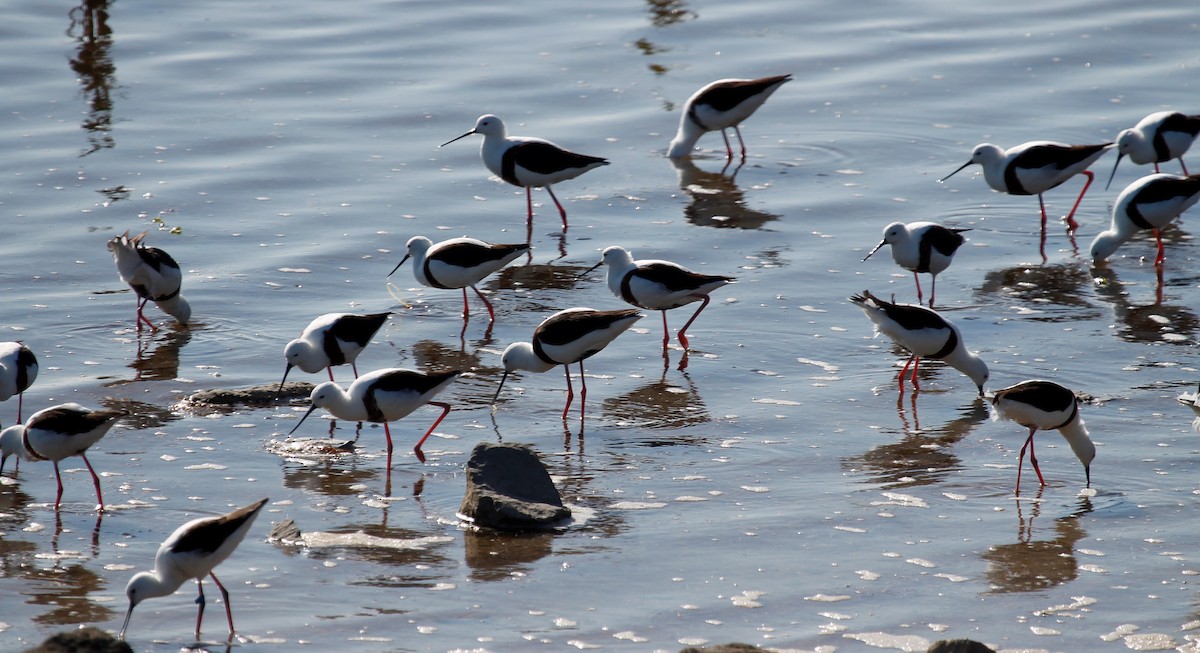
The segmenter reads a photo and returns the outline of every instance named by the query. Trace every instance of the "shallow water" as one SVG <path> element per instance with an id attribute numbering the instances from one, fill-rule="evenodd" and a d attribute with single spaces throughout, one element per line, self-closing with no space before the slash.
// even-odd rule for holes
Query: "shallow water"
<path id="1" fill-rule="evenodd" d="M 438 3 L 152 3 L 122 0 L 102 22 L 84 9 L 23 2 L 0 28 L 0 76 L 7 91 L 0 198 L 9 237 L 0 242 L 0 337 L 27 342 L 42 364 L 24 412 L 66 401 L 131 408 L 136 414 L 92 450 L 111 510 L 97 519 L 85 469 L 69 460 L 63 510 L 53 511 L 54 470 L 31 463 L 0 480 L 0 649 L 19 649 L 79 623 L 117 630 L 125 613 L 124 585 L 178 524 L 268 495 L 272 502 L 247 539 L 219 571 L 232 596 L 240 648 L 354 647 L 376 651 L 677 650 L 685 645 L 737 641 L 804 651 L 923 650 L 930 640 L 971 636 L 1005 650 L 1191 649 L 1197 624 L 1193 414 L 1174 397 L 1196 386 L 1197 287 L 1188 217 L 1165 233 L 1168 263 L 1155 275 L 1152 238 L 1136 238 L 1098 269 L 1085 256 L 1121 188 L 1148 170 L 1123 163 L 1109 192 L 1095 184 L 1081 205 L 1076 243 L 1053 223 L 1041 261 L 1035 199 L 991 193 L 976 168 L 937 185 L 979 142 L 1100 142 L 1160 108 L 1195 112 L 1198 19 L 1188 2 L 1136 8 L 1120 2 L 917 4 L 629 2 L 442 5 Z M 1038 436 L 1047 487 L 1012 498 L 1022 428 L 992 421 L 965 376 L 933 364 L 922 368 L 922 392 L 898 397 L 893 378 L 902 356 L 846 298 L 863 289 L 911 301 L 913 281 L 882 252 L 860 263 L 886 223 L 927 219 L 970 228 L 968 244 L 938 283 L 938 301 L 991 366 L 994 389 L 1031 377 L 1053 378 L 1094 398 L 1082 410 L 1099 449 L 1088 496 L 1079 464 L 1054 433 Z M 472 368 L 443 398 L 455 405 L 417 462 L 408 449 L 437 413 L 423 408 L 394 426 L 399 454 L 387 474 L 380 428 L 364 427 L 355 454 L 301 457 L 278 447 L 305 406 L 197 413 L 178 402 L 198 389 L 272 384 L 282 375 L 282 346 L 320 312 L 393 310 L 397 313 L 359 360 L 362 370 L 391 366 Z M 611 244 L 739 280 L 720 291 L 689 333 L 694 351 L 661 357 L 658 314 L 588 361 L 588 421 L 562 420 L 562 372 L 511 378 L 492 413 L 500 352 L 553 311 L 575 305 L 620 308 L 598 273 L 575 280 Z M 418 287 L 407 264 L 387 282 L 409 236 L 525 240 L 523 193 L 488 176 L 473 138 L 437 149 L 490 111 L 517 133 L 540 136 L 614 163 L 557 187 L 572 222 L 565 235 L 544 192 L 536 192 L 532 259 L 484 282 L 498 313 L 490 338 L 478 303 L 464 332 L 459 293 Z M 495 439 L 535 446 L 579 520 L 560 532 L 524 537 L 472 532 L 456 520 L 470 448 Z M 785 73 L 795 75 L 743 129 L 751 157 L 730 179 L 716 135 L 705 136 L 695 165 L 676 170 L 663 156 L 683 100 L 708 80 Z M 125 230 L 142 231 L 182 262 L 197 324 L 139 335 L 132 329 L 134 299 L 118 280 L 104 242 Z M 129 641 L 140 651 L 192 648 L 193 588 L 142 604 L 133 615 Z M 289 517 L 311 538 L 304 549 L 267 544 L 269 523 Z M 223 607 L 210 603 L 201 648 L 224 649 Z M 1053 215 L 1065 213 L 1080 185 L 1073 180 L 1045 197 Z M 321 439 L 330 423 L 310 418 L 297 434 Z M 15 420 L 16 403 L 0 405 L 0 423 Z M 337 439 L 355 438 L 353 424 L 336 423 Z M 1106 180 L 1113 154 L 1094 167 Z"/>

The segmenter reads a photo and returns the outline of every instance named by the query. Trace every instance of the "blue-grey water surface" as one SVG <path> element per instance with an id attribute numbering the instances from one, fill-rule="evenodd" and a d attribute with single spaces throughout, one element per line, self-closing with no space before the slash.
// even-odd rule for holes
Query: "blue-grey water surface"
<path id="1" fill-rule="evenodd" d="M 63 510 L 55 513 L 53 468 L 30 462 L 0 480 L 0 650 L 18 650 L 77 624 L 120 629 L 128 577 L 150 567 L 158 544 L 179 524 L 266 496 L 272 500 L 244 544 L 216 571 L 231 592 L 239 650 L 490 651 L 568 650 L 659 651 L 737 640 L 790 651 L 923 650 L 932 640 L 969 636 L 1006 651 L 1197 650 L 1197 436 L 1175 396 L 1200 382 L 1195 342 L 1200 291 L 1190 216 L 1165 231 L 1167 262 L 1156 276 L 1152 237 L 1137 237 L 1099 268 L 1086 255 L 1119 190 L 1150 169 L 1123 162 L 1109 191 L 1102 188 L 1116 155 L 1100 159 L 1074 243 L 1053 219 L 1041 261 L 1036 198 L 994 194 L 974 168 L 938 185 L 980 142 L 1105 142 L 1153 110 L 1196 112 L 1200 16 L 1192 2 L 730 2 L 662 0 L 577 3 L 293 2 L 10 3 L 0 26 L 1 148 L 0 339 L 25 341 L 42 363 L 24 413 L 65 401 L 125 407 L 137 413 L 92 449 L 111 510 L 97 519 L 87 470 L 68 459 Z M 321 312 L 395 310 L 357 365 L 472 368 L 443 398 L 455 405 L 417 462 L 409 449 L 438 412 L 425 407 L 392 426 L 399 452 L 388 477 L 380 427 L 363 428 L 357 453 L 328 458 L 293 456 L 279 448 L 304 406 L 205 413 L 179 403 L 196 390 L 278 383 L 284 344 Z M 922 368 L 922 393 L 898 395 L 893 378 L 903 357 L 846 298 L 862 289 L 912 302 L 913 280 L 883 252 L 861 263 L 889 221 L 931 220 L 971 229 L 968 244 L 938 281 L 938 302 L 990 365 L 992 389 L 1034 377 L 1052 378 L 1089 396 L 1082 413 L 1099 448 L 1086 494 L 1082 468 L 1054 432 L 1037 437 L 1045 490 L 1028 475 L 1021 500 L 1012 497 L 1022 427 L 992 420 L 966 377 L 933 363 Z M 678 347 L 663 361 L 656 312 L 587 363 L 589 416 L 562 421 L 562 371 L 512 378 L 492 413 L 500 352 L 556 309 L 622 307 L 597 274 L 575 280 L 608 244 L 738 280 L 720 291 L 689 333 L 693 349 L 683 371 Z M 419 287 L 408 264 L 387 281 L 410 236 L 525 240 L 524 192 L 492 178 L 479 161 L 477 136 L 437 149 L 486 112 L 504 117 L 512 134 L 540 136 L 613 163 L 555 187 L 571 215 L 565 235 L 545 192 L 535 190 L 534 255 L 484 283 L 498 312 L 490 338 L 477 300 L 464 333 L 460 293 Z M 471 447 L 494 440 L 531 444 L 542 456 L 578 521 L 552 534 L 519 537 L 473 532 L 456 519 Z M 709 80 L 784 73 L 795 75 L 743 128 L 751 156 L 731 178 L 718 134 L 705 136 L 694 164 L 676 168 L 663 156 L 686 97 Z M 137 335 L 133 296 L 119 281 L 104 242 L 129 229 L 181 261 L 196 324 Z M 210 588 L 202 644 L 194 643 L 194 585 L 137 608 L 128 637 L 137 651 L 224 650 L 224 610 Z M 304 548 L 267 544 L 270 523 L 287 517 L 312 537 Z M 1066 213 L 1081 183 L 1075 179 L 1045 196 L 1052 217 Z M 297 435 L 324 437 L 330 423 L 310 418 Z M 15 420 L 16 400 L 0 404 L 0 424 Z M 353 439 L 354 425 L 338 421 L 335 437 Z M 677 329 L 691 309 L 670 313 Z"/>

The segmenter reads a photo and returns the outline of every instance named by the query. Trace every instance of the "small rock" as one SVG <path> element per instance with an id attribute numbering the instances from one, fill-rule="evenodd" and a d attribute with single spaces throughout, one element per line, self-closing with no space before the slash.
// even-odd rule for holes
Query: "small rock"
<path id="1" fill-rule="evenodd" d="M 271 530 L 268 537 L 268 541 L 273 543 L 292 544 L 299 543 L 302 538 L 302 533 L 293 520 L 288 517 L 278 522 L 273 523 Z"/>
<path id="2" fill-rule="evenodd" d="M 515 531 L 547 528 L 569 517 L 572 511 L 565 507 L 545 467 L 529 447 L 520 445 L 480 443 L 474 449 L 467 465 L 467 488 L 459 512 L 479 525 L 507 531 Z"/>
<path id="3" fill-rule="evenodd" d="M 308 399 L 315 385 L 305 382 L 288 382 L 281 387 L 276 384 L 262 385 L 239 389 L 213 389 L 197 391 L 180 402 L 182 407 L 193 410 L 216 409 L 231 409 L 240 405 L 252 407 L 267 407 L 289 403 L 297 399 Z"/>
<path id="4" fill-rule="evenodd" d="M 770 649 L 764 649 L 754 645 L 734 642 L 735 643 L 721 644 L 703 648 L 691 647 L 682 649 L 680 653 L 767 653 Z"/>
<path id="5" fill-rule="evenodd" d="M 61 632 L 50 637 L 37 647 L 28 649 L 26 653 L 133 653 L 131 646 L 127 643 L 98 628 L 87 626 L 77 630 Z"/>
<path id="6" fill-rule="evenodd" d="M 934 642 L 927 650 L 927 653 L 996 653 L 993 649 L 977 641 L 966 639 L 957 639 L 955 640 L 942 640 Z"/>

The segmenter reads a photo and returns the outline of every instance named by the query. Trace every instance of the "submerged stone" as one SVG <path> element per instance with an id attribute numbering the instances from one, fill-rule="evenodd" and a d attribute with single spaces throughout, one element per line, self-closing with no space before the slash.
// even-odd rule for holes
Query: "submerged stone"
<path id="1" fill-rule="evenodd" d="M 695 647 L 689 647 L 681 649 L 680 653 L 768 653 L 769 649 L 764 649 L 754 645 L 734 642 L 733 643 L 721 644 L 701 648 Z"/>
<path id="2" fill-rule="evenodd" d="M 257 407 L 268 407 L 280 404 L 286 404 L 296 400 L 307 399 L 315 386 L 307 382 L 288 382 L 281 387 L 277 384 L 262 385 L 245 388 L 232 388 L 201 390 L 189 396 L 181 402 L 182 407 L 194 410 L 213 409 L 232 409 L 238 406 Z"/>
<path id="3" fill-rule="evenodd" d="M 467 465 L 467 488 L 458 512 L 478 525 L 508 531 L 515 531 L 548 528 L 571 516 L 571 511 L 563 505 L 561 498 L 546 469 L 531 448 L 521 445 L 480 443 L 474 449 Z"/>
<path id="4" fill-rule="evenodd" d="M 131 646 L 127 643 L 98 628 L 88 626 L 76 630 L 61 632 L 50 637 L 37 647 L 27 650 L 26 653 L 133 653 Z"/>
<path id="5" fill-rule="evenodd" d="M 935 642 L 927 649 L 927 653 L 996 653 L 993 649 L 977 641 L 966 639 L 957 639 L 955 640 L 942 640 Z"/>

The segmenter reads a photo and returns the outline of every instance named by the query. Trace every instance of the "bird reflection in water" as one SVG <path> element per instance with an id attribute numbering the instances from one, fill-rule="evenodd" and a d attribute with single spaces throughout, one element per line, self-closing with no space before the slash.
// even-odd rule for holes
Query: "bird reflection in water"
<path id="1" fill-rule="evenodd" d="M 112 594 L 105 577 L 98 574 L 82 563 L 47 568 L 31 568 L 27 574 L 25 604 L 44 606 L 47 610 L 32 618 L 35 623 L 45 626 L 76 626 L 80 624 L 94 624 L 107 622 L 115 618 L 117 614 L 105 604 L 87 598 Z"/>
<path id="2" fill-rule="evenodd" d="M 869 474 L 865 481 L 887 489 L 894 489 L 930 485 L 941 481 L 948 473 L 961 468 L 960 459 L 950 451 L 953 445 L 963 439 L 973 430 L 990 419 L 986 401 L 980 397 L 973 397 L 972 401 L 958 410 L 958 416 L 936 429 L 921 429 L 916 402 L 917 393 L 909 393 L 909 404 L 907 411 L 912 413 L 912 422 L 907 416 L 903 394 L 897 399 L 897 411 L 904 433 L 902 440 L 877 446 L 861 455 L 844 459 L 843 467 L 852 470 L 859 469 Z"/>
<path id="3" fill-rule="evenodd" d="M 640 429 L 668 429 L 675 430 L 710 423 L 711 417 L 695 385 L 686 373 L 681 374 L 684 385 L 668 382 L 664 373 L 663 378 L 643 385 L 623 395 L 604 399 L 602 403 L 605 413 L 625 427 Z"/>
<path id="4" fill-rule="evenodd" d="M 170 331 L 164 330 L 155 336 L 146 339 L 145 343 L 139 333 L 136 359 L 127 366 L 135 371 L 134 378 L 127 382 L 166 380 L 177 379 L 180 360 L 180 350 L 190 341 L 192 332 L 188 329 L 175 329 Z"/>
<path id="5" fill-rule="evenodd" d="M 1042 507 L 1040 489 L 1032 504 L 1032 511 L 1027 520 L 1022 511 L 1022 501 L 1018 499 L 1018 542 L 993 546 L 981 556 L 989 565 L 986 573 L 991 593 L 1004 593 L 1038 591 L 1073 581 L 1078 575 L 1078 565 L 1075 555 L 1075 544 L 1087 536 L 1081 518 L 1093 510 L 1090 498 L 1080 497 L 1075 512 L 1055 520 L 1052 539 L 1034 540 L 1034 523 Z"/>
<path id="6" fill-rule="evenodd" d="M 730 174 L 726 175 L 729 163 L 719 172 L 706 172 L 697 167 L 689 156 L 678 159 L 670 159 L 678 174 L 680 188 L 690 197 L 690 202 L 683 212 L 688 222 L 695 225 L 721 228 L 762 229 L 766 223 L 779 219 L 778 215 L 749 208 L 746 203 L 745 194 L 737 185 L 734 179 L 742 164 L 737 165 Z"/>
<path id="7" fill-rule="evenodd" d="M 121 428 L 132 430 L 160 429 L 175 421 L 179 420 L 182 416 L 174 411 L 172 407 L 116 397 L 106 397 L 98 401 L 105 409 L 123 412 L 124 416 L 121 421 Z"/>
<path id="8" fill-rule="evenodd" d="M 686 0 L 646 0 L 651 25 L 655 27 L 666 27 L 697 18 L 697 13 L 688 9 Z"/>
<path id="9" fill-rule="evenodd" d="M 51 550 L 56 553 L 62 551 L 59 542 L 61 537 L 64 533 L 70 534 L 74 531 L 70 529 L 64 529 L 61 511 L 55 511 L 55 528 L 54 533 L 51 539 Z M 90 542 L 92 550 L 92 558 L 99 556 L 100 533 L 104 512 L 98 512 L 91 532 L 91 538 Z"/>
<path id="10" fill-rule="evenodd" d="M 1115 323 L 1122 325 L 1119 334 L 1122 339 L 1131 342 L 1169 343 L 1190 345 L 1194 342 L 1200 321 L 1195 313 L 1186 306 L 1172 305 L 1164 302 L 1164 287 L 1163 266 L 1155 266 L 1155 286 L 1153 303 L 1137 305 L 1132 302 L 1130 290 L 1136 288 L 1138 284 L 1121 282 L 1113 268 L 1103 263 L 1091 270 L 1096 296 L 1108 302 L 1112 308 Z M 1171 285 L 1182 288 L 1194 287 L 1196 278 L 1184 277 L 1177 280 L 1173 279 Z"/>
<path id="11" fill-rule="evenodd" d="M 1039 313 L 1026 318 L 1036 321 L 1053 322 L 1071 322 L 1098 317 L 1098 313 L 1088 302 L 1086 289 L 1093 279 L 1087 268 L 1077 263 L 1065 263 L 1050 265 L 1023 265 L 986 272 L 983 282 L 977 291 L 978 295 L 999 297 L 1005 301 L 1019 301 L 1038 308 Z"/>
<path id="12" fill-rule="evenodd" d="M 76 40 L 78 48 L 74 57 L 70 59 L 70 67 L 80 81 L 83 93 L 89 103 L 89 110 L 81 125 L 82 129 L 87 133 L 88 147 L 82 150 L 80 156 L 86 156 L 99 150 L 112 148 L 116 145 L 112 133 L 112 91 L 115 86 L 115 68 L 109 51 L 113 43 L 112 31 L 108 24 L 108 0 L 83 0 L 80 5 L 73 8 L 68 12 L 70 23 L 65 33 Z"/>

